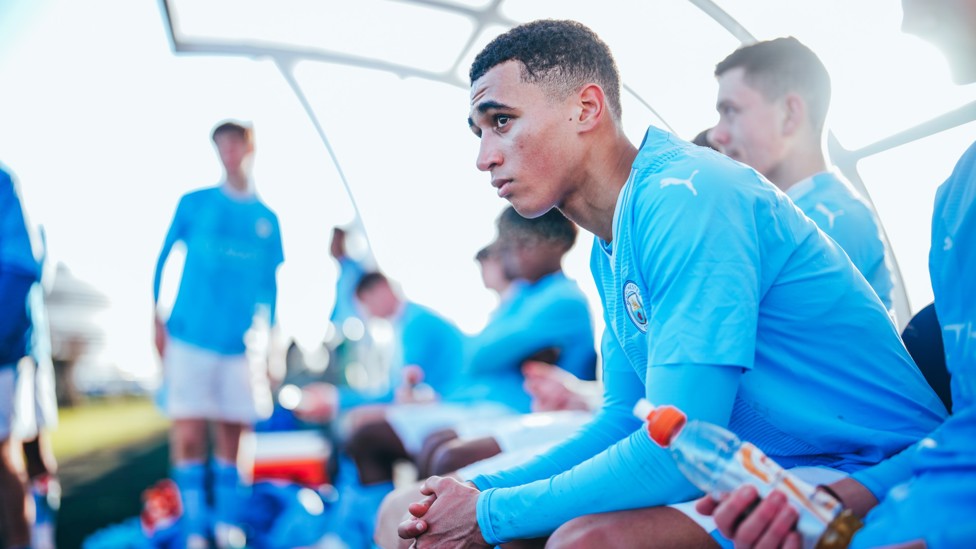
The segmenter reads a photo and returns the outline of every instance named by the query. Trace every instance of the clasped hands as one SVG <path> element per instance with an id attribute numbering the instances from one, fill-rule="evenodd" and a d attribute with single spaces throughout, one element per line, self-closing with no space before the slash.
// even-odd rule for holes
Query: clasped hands
<path id="1" fill-rule="evenodd" d="M 477 503 L 480 491 L 468 482 L 463 483 L 451 478 L 433 476 L 427 479 L 421 487 L 421 492 L 425 497 L 421 500 L 412 504 L 408 508 L 411 517 L 401 523 L 398 528 L 398 535 L 403 539 L 413 539 L 412 547 L 420 548 L 429 547 L 447 548 L 490 547 L 482 536 L 477 521 Z"/>

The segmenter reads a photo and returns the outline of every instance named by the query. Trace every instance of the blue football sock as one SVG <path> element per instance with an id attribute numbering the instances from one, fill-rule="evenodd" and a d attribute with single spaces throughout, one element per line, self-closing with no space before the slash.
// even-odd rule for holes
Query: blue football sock
<path id="1" fill-rule="evenodd" d="M 218 458 L 213 460 L 215 520 L 227 524 L 233 524 L 237 523 L 240 502 L 243 496 L 238 468 L 233 464 Z"/>
<path id="2" fill-rule="evenodd" d="M 205 486 L 205 468 L 203 464 L 198 462 L 184 462 L 173 465 L 171 474 L 179 489 L 183 508 L 183 518 L 184 530 L 187 535 L 206 535 L 207 513 Z"/>

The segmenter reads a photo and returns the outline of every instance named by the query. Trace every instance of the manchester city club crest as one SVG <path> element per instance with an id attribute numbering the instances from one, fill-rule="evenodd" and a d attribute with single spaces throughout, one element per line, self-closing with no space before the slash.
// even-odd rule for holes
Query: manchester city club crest
<path id="1" fill-rule="evenodd" d="M 257 235 L 261 238 L 266 238 L 270 236 L 272 231 L 272 227 L 271 222 L 264 218 L 259 218 L 256 223 L 255 229 Z"/>
<path id="2" fill-rule="evenodd" d="M 646 333 L 647 329 L 648 319 L 639 288 L 636 283 L 629 281 L 624 285 L 623 292 L 624 306 L 631 320 L 640 331 Z"/>

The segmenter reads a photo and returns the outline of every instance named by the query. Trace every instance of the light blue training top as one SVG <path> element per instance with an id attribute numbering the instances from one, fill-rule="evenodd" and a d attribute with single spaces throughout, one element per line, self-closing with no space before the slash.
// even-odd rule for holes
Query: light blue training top
<path id="1" fill-rule="evenodd" d="M 40 263 L 35 256 L 30 233 L 20 197 L 14 182 L 9 173 L 0 168 L 0 367 L 11 366 L 28 354 L 31 337 L 31 324 L 28 306 L 28 295 L 32 285 L 40 279 Z"/>
<path id="2" fill-rule="evenodd" d="M 612 245 L 596 240 L 590 265 L 601 294 L 607 326 L 603 341 L 605 402 L 595 419 L 572 438 L 523 466 L 473 479 L 481 491 L 476 511 L 482 533 L 490 543 L 547 534 L 568 520 L 586 514 L 674 503 L 692 498 L 699 492 L 681 476 L 667 452 L 653 444 L 630 410 L 637 399 L 646 395 L 655 404 L 674 404 L 692 417 L 726 426 L 785 466 L 822 465 L 850 472 L 876 463 L 922 438 L 945 418 L 945 410 L 910 358 L 879 299 L 837 244 L 827 237 L 785 195 L 751 169 L 710 150 L 694 146 L 654 127 L 649 128 L 614 213 Z"/>
<path id="3" fill-rule="evenodd" d="M 816 223 L 818 227 L 840 245 L 877 294 L 887 309 L 892 309 L 893 281 L 886 258 L 883 240 L 875 214 L 865 200 L 836 172 L 831 171 L 816 174 L 790 187 L 786 193 L 801 210 Z"/>
<path id="4" fill-rule="evenodd" d="M 596 352 L 594 347 L 595 339 L 588 303 L 577 283 L 560 271 L 545 276 L 533 283 L 524 280 L 513 282 L 516 286 L 508 299 L 500 305 L 484 329 L 466 342 L 467 348 L 464 383 L 445 397 L 445 401 L 458 402 L 491 401 L 500 403 L 525 414 L 530 411 L 531 397 L 523 388 L 522 362 L 541 351 L 552 348 L 558 351 L 557 365 L 583 380 L 595 379 Z"/>
<path id="5" fill-rule="evenodd" d="M 181 198 L 156 265 L 153 290 L 154 302 L 158 300 L 164 264 L 175 243 L 184 242 L 186 249 L 186 257 L 178 293 L 167 324 L 170 337 L 226 356 L 245 352 L 244 336 L 259 309 L 266 308 L 269 324 L 274 325 L 277 287 L 275 270 L 284 260 L 278 217 L 253 194 L 243 195 L 230 190 L 225 185 L 191 192 Z"/>
<path id="6" fill-rule="evenodd" d="M 976 491 L 976 372 L 976 263 L 976 143 L 961 158 L 950 177 L 937 191 L 932 224 L 932 241 L 929 260 L 930 275 L 934 292 L 936 311 L 942 331 L 947 367 L 950 372 L 954 414 L 927 439 L 891 460 L 853 475 L 856 479 L 870 489 L 878 499 L 883 499 L 891 488 L 915 475 L 930 471 L 952 471 L 960 493 Z M 969 497 L 966 509 L 971 518 L 976 511 L 976 499 Z M 942 509 L 946 502 L 928 502 L 921 505 L 930 504 Z"/>
<path id="7" fill-rule="evenodd" d="M 395 334 L 394 353 L 389 366 L 387 383 L 373 391 L 358 390 L 347 386 L 339 387 L 340 411 L 365 404 L 393 402 L 395 390 L 402 382 L 404 365 L 419 365 L 424 371 L 424 382 L 441 395 L 452 391 L 462 374 L 463 354 L 463 335 L 453 323 L 431 310 L 407 300 L 397 318 L 393 320 Z"/>

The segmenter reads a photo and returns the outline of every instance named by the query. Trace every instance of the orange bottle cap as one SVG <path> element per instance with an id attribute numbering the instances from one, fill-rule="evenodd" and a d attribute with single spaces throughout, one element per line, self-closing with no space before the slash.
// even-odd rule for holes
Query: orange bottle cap
<path id="1" fill-rule="evenodd" d="M 678 409 L 672 406 L 662 406 L 655 409 L 653 413 L 648 417 L 648 431 L 651 439 L 659 445 L 663 447 L 667 447 L 675 435 L 683 428 L 686 423 L 687 419 L 686 415 Z"/>

